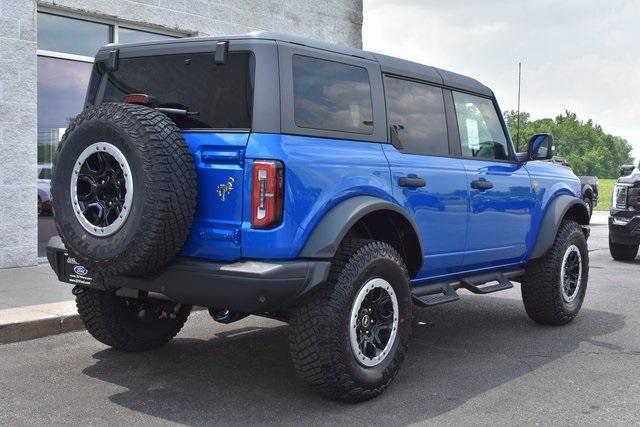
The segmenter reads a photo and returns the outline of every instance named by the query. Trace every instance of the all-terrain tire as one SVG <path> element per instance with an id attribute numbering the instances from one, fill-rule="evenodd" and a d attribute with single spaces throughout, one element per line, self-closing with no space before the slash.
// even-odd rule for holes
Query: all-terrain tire
<path id="1" fill-rule="evenodd" d="M 574 319 L 582 305 L 587 287 L 589 267 L 588 250 L 586 239 L 580 227 L 575 221 L 562 221 L 552 246 L 545 255 L 540 258 L 530 261 L 526 266 L 521 288 L 522 296 L 526 311 L 530 318 L 539 323 L 551 325 L 563 325 Z M 582 264 L 579 287 L 576 291 L 575 299 L 568 303 L 564 298 L 561 283 L 561 275 L 563 260 L 572 245 L 578 248 Z"/>
<path id="2" fill-rule="evenodd" d="M 636 258 L 639 249 L 639 245 L 629 245 L 614 243 L 609 236 L 609 248 L 611 256 L 616 260 L 623 261 L 632 261 Z"/>
<path id="3" fill-rule="evenodd" d="M 583 200 L 587 206 L 588 212 L 588 216 L 590 220 L 593 214 L 593 202 L 592 198 L 588 197 L 585 197 Z"/>
<path id="4" fill-rule="evenodd" d="M 359 239 L 352 239 L 345 241 L 334 258 L 327 284 L 309 296 L 290 313 L 290 348 L 294 366 L 299 376 L 324 397 L 344 401 L 363 401 L 377 396 L 383 392 L 396 376 L 406 351 L 412 328 L 412 306 L 407 267 L 398 252 L 388 244 L 378 241 Z M 387 356 L 377 366 L 365 367 L 358 362 L 350 345 L 349 336 L 351 310 L 356 296 L 371 278 L 382 278 L 392 285 L 398 300 L 399 313 L 398 332 Z"/>
<path id="5" fill-rule="evenodd" d="M 143 300 L 132 299 L 118 296 L 113 292 L 107 292 L 88 289 L 84 289 L 76 298 L 76 303 L 79 315 L 89 333 L 97 340 L 120 351 L 131 352 L 145 351 L 157 348 L 167 343 L 181 330 L 191 311 L 191 306 L 182 306 L 174 313 L 176 304 L 168 301 L 147 299 Z M 138 304 L 143 304 L 148 313 L 144 321 L 139 315 L 141 308 Z"/>
<path id="6" fill-rule="evenodd" d="M 115 103 L 105 103 L 84 110 L 72 120 L 58 147 L 54 160 L 51 187 L 54 213 L 57 230 L 70 254 L 82 265 L 106 275 L 143 275 L 158 270 L 174 257 L 181 248 L 188 237 L 195 212 L 197 197 L 197 184 L 194 159 L 180 131 L 170 118 L 154 109 L 139 105 Z M 84 150 L 96 143 L 108 143 L 119 149 L 130 166 L 132 183 L 132 198 L 128 213 L 121 227 L 111 235 L 103 236 L 90 233 L 83 226 L 74 211 L 74 199 L 71 193 L 70 184 L 77 169 L 77 161 Z"/>

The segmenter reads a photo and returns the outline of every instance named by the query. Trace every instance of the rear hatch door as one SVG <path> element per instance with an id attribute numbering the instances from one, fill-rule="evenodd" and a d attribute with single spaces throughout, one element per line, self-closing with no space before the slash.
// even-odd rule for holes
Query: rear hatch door
<path id="1" fill-rule="evenodd" d="M 96 63 L 87 99 L 88 103 L 99 102 L 123 102 L 128 94 L 144 94 L 149 101 L 149 106 L 162 109 L 181 129 L 194 158 L 198 176 L 198 197 L 197 210 L 190 236 L 182 250 L 182 255 L 220 260 L 234 260 L 241 257 L 240 234 L 242 215 L 244 154 L 251 128 L 252 118 L 254 59 L 252 53 L 230 51 L 224 64 L 215 63 L 215 52 L 173 53 L 172 49 L 158 48 L 150 50 L 141 50 L 133 56 L 122 48 L 116 71 L 106 71 L 104 63 Z"/>

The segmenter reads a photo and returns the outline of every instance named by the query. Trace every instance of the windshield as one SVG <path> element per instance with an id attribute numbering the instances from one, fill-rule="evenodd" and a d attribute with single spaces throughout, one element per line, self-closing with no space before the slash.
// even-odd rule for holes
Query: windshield
<path id="1" fill-rule="evenodd" d="M 133 94 L 146 94 L 153 98 L 152 106 L 156 108 L 169 108 L 186 110 L 195 114 L 180 116 L 170 116 L 180 128 L 206 128 L 247 129 L 251 128 L 253 96 L 253 75 L 254 63 L 253 56 L 246 52 L 230 53 L 225 64 L 217 65 L 214 61 L 214 53 L 200 53 L 120 58 L 118 71 L 108 73 L 108 78 L 102 102 L 123 102 L 124 95 Z M 87 100 L 95 99 L 99 84 L 91 84 Z M 102 77 L 100 66 L 96 64 L 93 81 L 99 81 Z"/>

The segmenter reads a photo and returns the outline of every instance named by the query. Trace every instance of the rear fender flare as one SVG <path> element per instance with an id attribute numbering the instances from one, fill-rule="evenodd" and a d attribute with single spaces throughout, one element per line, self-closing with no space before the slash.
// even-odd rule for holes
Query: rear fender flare
<path id="1" fill-rule="evenodd" d="M 318 258 L 329 259 L 334 256 L 344 238 L 351 228 L 361 219 L 368 214 L 376 211 L 385 210 L 393 211 L 401 215 L 411 224 L 419 242 L 421 253 L 425 253 L 418 227 L 415 222 L 407 212 L 399 206 L 391 202 L 371 196 L 356 196 L 340 203 L 327 212 L 314 229 L 301 252 L 299 257 L 308 258 Z"/>

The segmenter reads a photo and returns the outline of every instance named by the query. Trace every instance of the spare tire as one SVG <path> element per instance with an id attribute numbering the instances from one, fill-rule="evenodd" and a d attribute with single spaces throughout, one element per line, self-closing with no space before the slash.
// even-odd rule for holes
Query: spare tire
<path id="1" fill-rule="evenodd" d="M 114 103 L 107 103 L 87 108 L 72 120 L 59 145 L 54 159 L 51 186 L 54 213 L 57 230 L 70 254 L 87 267 L 107 275 L 143 275 L 158 270 L 176 255 L 187 239 L 195 212 L 197 197 L 197 181 L 193 157 L 179 129 L 169 117 L 154 109 L 139 105 Z"/>

